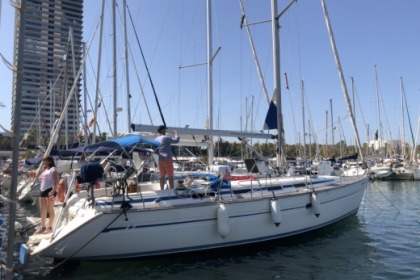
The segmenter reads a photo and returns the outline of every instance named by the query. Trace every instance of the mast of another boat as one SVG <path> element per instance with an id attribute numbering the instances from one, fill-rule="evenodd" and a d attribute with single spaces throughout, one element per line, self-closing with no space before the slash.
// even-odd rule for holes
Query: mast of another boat
<path id="1" fill-rule="evenodd" d="M 96 84 L 95 103 L 93 115 L 94 120 L 93 127 L 93 134 L 91 143 L 93 144 L 96 143 L 96 131 L 98 112 L 99 91 L 100 73 L 101 67 L 102 47 L 103 27 L 104 18 L 104 14 L 105 0 L 102 0 L 101 16 L 99 17 L 101 18 L 100 23 L 100 32 L 98 48 L 98 60 L 97 75 Z"/>
<path id="2" fill-rule="evenodd" d="M 335 42 L 332 29 L 330 22 L 326 5 L 325 0 L 321 0 L 322 7 L 324 12 L 325 19 L 328 31 L 329 31 L 330 42 L 332 47 L 335 59 L 336 64 L 338 69 L 339 75 L 344 96 L 347 106 L 348 112 L 350 116 L 356 140 L 356 142 L 361 160 L 363 161 L 363 156 L 362 149 L 359 136 L 358 131 L 353 113 L 352 107 L 349 96 L 343 72 L 338 54 L 337 48 Z"/>
<path id="3" fill-rule="evenodd" d="M 405 141 L 406 143 L 405 134 L 405 127 L 404 108 L 404 102 L 403 85 L 403 81 L 401 76 L 400 78 L 400 82 L 401 100 L 401 104 L 402 122 L 402 138 L 401 149 L 402 149 L 401 153 L 404 161 L 406 160 Z"/>
<path id="4" fill-rule="evenodd" d="M 117 137 L 117 79 L 116 50 L 117 46 L 116 45 L 116 0 L 112 0 L 112 13 L 113 35 L 113 86 L 113 128 L 112 133 L 113 137 Z M 124 5 L 124 9 L 125 11 L 125 7 Z"/>
<path id="5" fill-rule="evenodd" d="M 26 14 L 26 0 L 21 0 L 20 5 L 20 9 L 16 7 L 15 16 L 15 22 L 19 22 L 18 33 L 19 35 L 17 52 L 15 52 L 16 62 L 17 68 L 15 73 L 16 81 L 14 96 L 13 100 L 14 104 L 13 133 L 12 173 L 10 195 L 9 208 L 8 231 L 7 246 L 6 279 L 12 279 L 13 273 L 13 257 L 14 243 L 15 229 L 16 203 L 17 193 L 18 175 L 20 130 L 21 122 L 21 114 L 22 104 L 21 100 L 22 96 L 22 75 L 18 75 L 17 73 L 22 73 L 23 69 L 23 59 L 25 35 L 24 29 L 24 25 Z"/>
<path id="6" fill-rule="evenodd" d="M 384 154 L 382 145 L 383 137 L 383 131 L 381 117 L 380 111 L 379 94 L 379 88 L 378 81 L 377 70 L 376 65 L 374 65 L 375 83 L 376 87 L 376 91 L 377 107 L 378 113 L 379 131 L 379 135 L 378 139 L 374 139 L 379 141 L 379 151 L 382 158 L 386 157 L 385 156 L 385 152 Z"/>
<path id="7" fill-rule="evenodd" d="M 85 146 L 87 146 L 89 142 L 89 132 L 87 118 L 87 92 L 86 73 L 86 64 L 84 64 L 83 67 L 83 112 L 84 112 L 83 119 L 83 123 L 82 125 L 84 133 L 84 142 Z M 83 43 L 83 55 L 85 55 L 86 51 L 86 43 Z"/>
<path id="8" fill-rule="evenodd" d="M 208 125 L 207 129 L 213 130 L 213 96 L 212 67 L 212 37 L 211 14 L 211 0 L 206 0 L 207 24 L 207 72 L 208 78 L 207 76 L 208 90 Z M 209 135 L 208 156 L 208 164 L 209 166 L 213 164 L 214 148 L 213 137 Z"/>
<path id="9" fill-rule="evenodd" d="M 335 147 L 334 130 L 335 128 L 334 127 L 333 110 L 333 103 L 331 98 L 330 100 L 330 108 L 331 122 L 331 126 L 332 142 L 332 156 L 335 156 Z"/>
<path id="10" fill-rule="evenodd" d="M 304 105 L 305 101 L 305 95 L 304 82 L 302 79 L 301 83 L 301 87 L 302 105 L 302 111 L 303 129 L 303 157 L 305 165 L 306 168 L 307 159 L 306 154 L 306 135 L 305 122 L 306 124 L 305 115 L 305 109 Z"/>
<path id="11" fill-rule="evenodd" d="M 416 134 L 416 135 L 413 147 L 411 156 L 411 160 L 414 161 L 415 161 L 415 158 L 417 162 L 416 156 L 416 153 L 418 138 L 420 126 L 420 116 L 419 116 L 417 121 Z"/>
<path id="12" fill-rule="evenodd" d="M 130 131 L 131 125 L 131 119 L 130 100 L 130 89 L 129 74 L 129 70 L 128 49 L 128 39 L 127 34 L 126 13 L 127 8 L 126 1 L 126 0 L 123 0 L 123 8 L 124 34 L 124 50 L 125 54 L 126 80 L 126 96 L 127 116 L 127 131 Z M 117 131 L 114 132 L 117 133 Z"/>
<path id="13" fill-rule="evenodd" d="M 407 113 L 407 116 L 410 132 L 413 149 L 415 149 L 416 145 L 416 141 L 414 136 L 413 131 L 410 114 L 409 113 L 407 101 L 406 97 L 405 90 L 402 77 L 400 77 L 401 81 L 401 90 L 403 97 L 402 114 L 404 114 L 404 105 Z M 411 155 L 407 155 L 407 157 L 409 160 L 413 160 L 413 156 L 412 158 Z M 405 133 L 405 130 L 404 131 Z M 408 158 L 409 157 L 411 158 Z"/>

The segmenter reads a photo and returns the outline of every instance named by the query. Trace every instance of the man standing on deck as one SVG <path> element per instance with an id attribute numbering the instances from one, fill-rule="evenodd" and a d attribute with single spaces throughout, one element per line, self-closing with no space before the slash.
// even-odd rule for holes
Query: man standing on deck
<path id="1" fill-rule="evenodd" d="M 160 183 L 160 187 L 162 191 L 164 189 L 164 185 L 165 177 L 168 177 L 169 186 L 172 190 L 174 187 L 174 170 L 172 157 L 172 153 L 170 145 L 178 143 L 180 139 L 176 130 L 173 130 L 174 138 L 166 136 L 166 129 L 167 129 L 165 125 L 160 125 L 157 130 L 160 135 L 154 140 L 158 141 L 160 144 L 157 150 L 158 155 L 159 153 L 159 161 Z"/>

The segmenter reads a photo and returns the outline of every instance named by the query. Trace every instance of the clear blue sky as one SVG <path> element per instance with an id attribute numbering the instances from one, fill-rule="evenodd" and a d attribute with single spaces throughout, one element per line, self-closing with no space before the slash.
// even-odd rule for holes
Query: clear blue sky
<path id="1" fill-rule="evenodd" d="M 394 139 L 401 139 L 401 107 L 400 78 L 402 76 L 414 132 L 420 110 L 420 42 L 418 34 L 420 27 L 420 2 L 415 0 L 398 1 L 368 0 L 336 1 L 326 0 L 328 9 L 348 89 L 351 94 L 350 76 L 354 78 L 356 91 L 361 105 L 356 107 L 356 118 L 362 141 L 366 141 L 367 135 L 363 120 L 369 125 L 371 140 L 378 126 L 374 65 L 377 65 L 380 92 L 382 96 L 381 111 L 385 139 L 389 139 L 388 124 Z M 177 0 L 139 1 L 127 0 L 167 124 L 168 126 L 205 127 L 207 108 L 206 66 L 179 69 L 179 66 L 203 63 L 206 59 L 206 28 L 205 1 Z M 301 91 L 301 80 L 304 80 L 307 103 L 306 119 L 310 117 L 317 130 L 317 138 L 320 143 L 325 143 L 325 112 L 330 110 L 329 99 L 333 99 L 333 114 L 337 129 L 334 135 L 336 143 L 340 138 L 337 121 L 340 116 L 345 139 L 350 144 L 354 144 L 353 136 L 328 35 L 320 1 L 300 0 L 281 18 L 281 74 L 288 73 L 290 90 L 286 90 L 282 76 L 282 97 L 287 144 L 295 143 L 298 133 L 302 134 Z M 222 129 L 239 130 L 241 117 L 245 128 L 246 111 L 252 112 L 254 131 L 262 129 L 267 107 L 261 88 L 246 31 L 240 29 L 241 11 L 238 0 L 213 0 L 213 53 L 220 45 L 221 51 L 214 60 L 214 127 Z M 112 73 L 111 52 L 112 48 L 111 1 L 107 1 L 105 12 L 103 55 L 100 84 L 104 107 L 111 115 Z M 250 27 L 269 94 L 273 93 L 271 36 L 271 25 L 267 23 Z M 162 124 L 129 17 L 127 19 L 129 42 L 154 125 Z M 118 28 L 118 107 L 124 108 L 118 120 L 119 131 L 127 131 L 125 74 L 122 24 L 119 16 L 117 20 Z M 8 1 L 3 1 L 0 30 L 0 51 L 7 59 L 12 60 L 14 11 Z M 130 57 L 131 116 L 134 123 L 151 124 L 141 94 L 133 62 Z M 0 62 L 0 100 L 6 107 L 0 109 L 0 124 L 10 129 L 12 85 L 12 73 Z M 84 39 L 89 41 L 99 18 L 101 1 L 85 0 Z M 244 1 L 248 22 L 264 21 L 270 19 L 270 1 Z M 98 48 L 99 33 L 94 38 L 88 62 L 88 91 L 93 100 L 95 92 Z M 103 109 L 98 118 L 102 131 L 109 131 Z M 280 12 L 289 1 L 279 1 Z M 407 141 L 409 136 L 408 120 L 405 115 Z M 332 141 L 331 132 L 329 127 L 328 142 Z M 120 14 L 123 1 L 118 1 Z"/>

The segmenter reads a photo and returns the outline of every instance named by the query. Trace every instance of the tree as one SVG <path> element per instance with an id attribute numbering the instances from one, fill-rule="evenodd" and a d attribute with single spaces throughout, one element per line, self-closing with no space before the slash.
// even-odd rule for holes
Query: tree
<path id="1" fill-rule="evenodd" d="M 5 150 L 11 150 L 12 148 L 12 138 L 1 136 L 0 137 L 0 149 Z"/>

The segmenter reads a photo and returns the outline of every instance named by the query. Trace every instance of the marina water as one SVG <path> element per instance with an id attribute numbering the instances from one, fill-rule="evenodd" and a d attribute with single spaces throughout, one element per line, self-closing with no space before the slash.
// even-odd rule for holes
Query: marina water
<path id="1" fill-rule="evenodd" d="M 15 279 L 182 279 L 307 279 L 420 279 L 420 181 L 374 181 L 369 184 L 358 213 L 338 223 L 316 231 L 290 238 L 267 242 L 255 245 L 162 257 L 113 261 L 54 262 L 50 259 L 36 257 L 32 257 L 24 272 L 15 275 Z M 31 205 L 23 205 L 17 204 L 17 220 L 26 227 L 26 216 L 38 215 L 38 209 Z M 7 230 L 4 224 L 0 228 L 0 259 L 5 263 Z M 19 253 L 19 242 L 25 242 L 26 235 L 16 236 L 16 264 Z M 175 238 L 168 234 L 167 238 L 177 242 Z M 2 212 L 7 218 L 7 206 Z M 4 196 L 8 190 L 3 190 Z M 146 239 L 138 242 L 148 242 Z"/>

